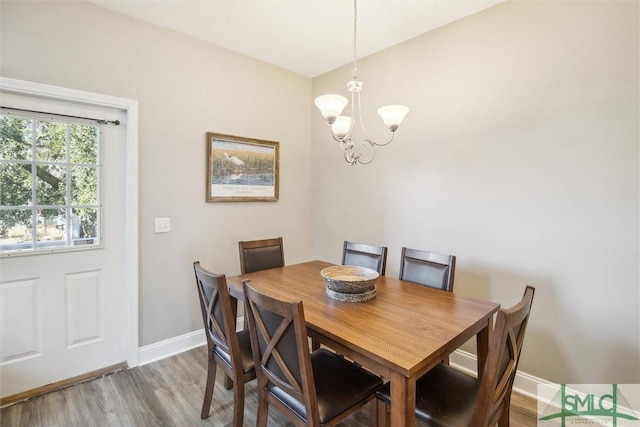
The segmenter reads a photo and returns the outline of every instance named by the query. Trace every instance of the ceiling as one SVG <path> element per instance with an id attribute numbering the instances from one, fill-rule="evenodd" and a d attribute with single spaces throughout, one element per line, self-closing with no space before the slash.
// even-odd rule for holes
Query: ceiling
<path id="1" fill-rule="evenodd" d="M 87 0 L 95 4 L 220 46 L 309 77 L 314 77 L 353 62 L 353 40 L 354 6 L 352 0 L 107 0 Z M 372 54 L 464 17 L 500 3 L 505 0 L 360 0 L 357 5 L 357 42 L 358 58 Z"/>

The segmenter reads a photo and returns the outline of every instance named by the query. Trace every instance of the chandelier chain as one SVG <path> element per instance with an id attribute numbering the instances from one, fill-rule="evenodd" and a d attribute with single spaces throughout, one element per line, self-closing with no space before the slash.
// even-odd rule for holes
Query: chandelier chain
<path id="1" fill-rule="evenodd" d="M 354 80 L 357 80 L 358 69 L 357 66 L 357 5 L 356 0 L 354 0 L 354 11 L 353 32 L 354 36 L 353 37 L 353 58 L 354 56 L 352 75 Z"/>

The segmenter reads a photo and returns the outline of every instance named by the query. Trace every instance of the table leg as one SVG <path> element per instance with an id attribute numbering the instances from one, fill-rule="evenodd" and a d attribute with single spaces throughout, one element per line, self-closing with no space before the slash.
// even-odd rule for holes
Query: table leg
<path id="1" fill-rule="evenodd" d="M 476 337 L 477 345 L 477 365 L 478 378 L 481 379 L 483 375 L 484 371 L 485 363 L 488 355 L 489 349 L 489 340 L 490 334 L 493 328 L 493 317 L 489 317 L 487 322 L 487 326 L 478 333 Z"/>
<path id="2" fill-rule="evenodd" d="M 391 427 L 409 427 L 415 425 L 415 397 L 416 385 L 414 377 L 408 377 L 394 372 L 391 376 Z"/>

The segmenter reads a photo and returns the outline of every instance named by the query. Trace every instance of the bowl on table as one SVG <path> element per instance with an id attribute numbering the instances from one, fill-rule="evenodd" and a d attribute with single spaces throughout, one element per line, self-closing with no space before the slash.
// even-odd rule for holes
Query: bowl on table
<path id="1" fill-rule="evenodd" d="M 377 271 L 365 267 L 346 265 L 328 267 L 322 270 L 321 274 L 326 284 L 326 292 L 329 297 L 340 301 L 359 302 L 366 301 L 374 297 L 376 293 L 375 283 L 379 276 Z"/>

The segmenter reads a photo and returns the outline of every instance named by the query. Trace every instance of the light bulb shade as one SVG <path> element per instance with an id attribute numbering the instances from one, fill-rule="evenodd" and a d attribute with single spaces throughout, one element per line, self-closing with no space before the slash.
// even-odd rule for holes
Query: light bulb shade
<path id="1" fill-rule="evenodd" d="M 345 116 L 339 116 L 331 126 L 332 133 L 338 140 L 343 141 L 350 133 L 351 129 L 352 121 L 351 117 Z"/>
<path id="2" fill-rule="evenodd" d="M 333 124 L 341 113 L 348 103 L 348 100 L 344 97 L 337 95 L 330 94 L 328 95 L 323 95 L 316 98 L 314 102 L 319 109 L 322 115 L 329 124 Z"/>
<path id="3" fill-rule="evenodd" d="M 379 108 L 377 112 L 382 118 L 385 124 L 389 129 L 390 131 L 395 132 L 399 126 L 402 122 L 405 116 L 408 112 L 409 108 L 399 105 L 391 105 Z"/>

